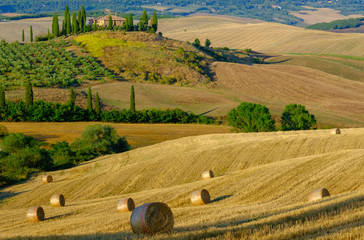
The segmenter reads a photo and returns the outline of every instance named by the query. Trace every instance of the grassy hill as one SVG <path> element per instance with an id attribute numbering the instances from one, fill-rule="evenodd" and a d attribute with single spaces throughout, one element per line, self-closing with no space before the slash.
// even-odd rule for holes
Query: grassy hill
<path id="1" fill-rule="evenodd" d="M 327 54 L 335 54 L 359 56 L 364 56 L 364 40 L 361 34 L 341 34 L 309 30 L 276 23 L 259 23 L 249 24 L 242 22 L 232 21 L 225 17 L 201 16 L 195 16 L 179 19 L 161 19 L 159 25 L 159 30 L 167 37 L 184 41 L 193 41 L 198 37 L 203 43 L 206 38 L 210 39 L 213 47 L 226 47 L 238 49 L 250 48 L 256 51 L 274 53 L 304 53 Z"/>
<path id="2" fill-rule="evenodd" d="M 102 157 L 74 168 L 50 173 L 56 179 L 53 183 L 45 185 L 41 182 L 41 174 L 24 183 L 2 189 L 0 195 L 2 200 L 0 207 L 3 216 L 0 220 L 0 238 L 17 239 L 24 237 L 31 239 L 44 239 L 57 236 L 58 239 L 77 238 L 109 239 L 142 237 L 133 234 L 129 223 L 130 213 L 121 214 L 116 212 L 116 201 L 124 197 L 132 197 L 138 205 L 152 201 L 161 201 L 167 203 L 172 209 L 175 219 L 175 227 L 172 235 L 156 235 L 158 239 L 206 238 L 219 239 L 285 239 L 289 238 L 320 239 L 359 239 L 363 238 L 364 200 L 363 174 L 364 170 L 364 129 L 342 129 L 342 135 L 329 135 L 329 130 L 247 134 L 225 134 L 205 135 L 174 140 L 116 155 Z M 205 188 L 210 192 L 213 202 L 207 206 L 193 207 L 189 201 L 190 193 L 197 188 Z M 26 208 L 35 205 L 41 205 L 46 211 L 46 221 L 34 224 L 25 222 Z M 324 200 L 312 203 L 307 201 L 309 192 L 320 187 L 326 187 L 332 196 Z M 66 208 L 49 208 L 49 196 L 54 193 L 63 193 L 66 198 Z M 217 177 L 210 180 L 200 180 L 200 173 L 207 169 L 212 169 Z"/>

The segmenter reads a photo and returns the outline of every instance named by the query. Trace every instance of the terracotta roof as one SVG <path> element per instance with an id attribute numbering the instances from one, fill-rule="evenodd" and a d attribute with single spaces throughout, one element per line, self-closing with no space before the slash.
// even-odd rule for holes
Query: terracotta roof
<path id="1" fill-rule="evenodd" d="M 125 21 L 125 18 L 123 18 L 116 16 L 111 16 L 113 21 L 115 20 L 124 21 Z M 93 20 L 104 20 L 108 21 L 109 20 L 109 16 L 104 16 L 100 17 Z"/>

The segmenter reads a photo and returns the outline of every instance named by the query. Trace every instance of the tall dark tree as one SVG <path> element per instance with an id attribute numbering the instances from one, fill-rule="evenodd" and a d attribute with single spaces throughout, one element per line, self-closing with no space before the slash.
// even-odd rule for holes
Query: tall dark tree
<path id="1" fill-rule="evenodd" d="M 98 115 L 100 115 L 101 111 L 101 108 L 100 99 L 97 91 L 95 99 L 95 113 Z"/>
<path id="2" fill-rule="evenodd" d="M 154 11 L 152 19 L 152 27 L 154 30 L 156 32 L 158 28 L 158 21 L 157 16 L 155 11 Z"/>
<path id="3" fill-rule="evenodd" d="M 129 26 L 128 29 L 129 31 L 133 31 L 134 29 L 133 20 L 133 16 L 134 15 L 130 14 L 128 16 L 128 22 Z"/>
<path id="4" fill-rule="evenodd" d="M 135 112 L 135 94 L 133 85 L 131 86 L 130 101 L 130 110 L 131 112 Z"/>
<path id="5" fill-rule="evenodd" d="M 78 16 L 78 22 L 80 31 L 83 31 L 83 25 L 82 24 L 83 22 L 81 10 L 80 8 L 78 11 L 77 18 Z"/>
<path id="6" fill-rule="evenodd" d="M 142 16 L 142 20 L 141 18 L 143 26 L 143 30 L 145 30 L 147 27 L 149 19 L 147 13 L 145 9 L 144 10 Z"/>
<path id="7" fill-rule="evenodd" d="M 25 102 L 26 106 L 30 106 L 33 105 L 33 95 L 32 84 L 30 80 L 28 79 L 27 78 L 25 89 Z"/>
<path id="8" fill-rule="evenodd" d="M 309 113 L 305 108 L 305 106 L 298 104 L 290 104 L 285 106 L 285 109 L 281 117 L 281 129 L 285 131 L 294 130 L 307 130 L 314 126 L 317 122 L 314 115 L 310 114 Z"/>
<path id="9" fill-rule="evenodd" d="M 71 21 L 70 12 L 68 12 L 66 18 L 66 24 L 65 22 L 66 28 L 66 34 L 68 35 L 70 34 L 72 30 Z"/>
<path id="10" fill-rule="evenodd" d="M 93 31 L 97 31 L 98 28 L 97 23 L 98 22 L 94 21 L 93 26 Z"/>
<path id="11" fill-rule="evenodd" d="M 86 12 L 83 4 L 81 8 L 82 22 L 82 29 L 79 29 L 84 32 L 86 31 Z"/>
<path id="12" fill-rule="evenodd" d="M 65 35 L 66 32 L 65 27 L 65 20 L 62 20 L 62 26 L 61 35 Z"/>
<path id="13" fill-rule="evenodd" d="M 24 30 L 23 28 L 22 30 L 22 42 L 24 42 L 25 41 Z"/>
<path id="14" fill-rule="evenodd" d="M 64 23 L 64 29 L 62 29 L 65 36 L 66 34 L 67 36 L 67 27 L 68 23 L 67 18 L 68 20 L 69 10 L 68 5 L 65 6 L 64 15 L 64 21 L 63 19 Z"/>
<path id="15" fill-rule="evenodd" d="M 0 108 L 4 108 L 6 103 L 5 102 L 5 91 L 3 85 L 0 85 Z"/>
<path id="16" fill-rule="evenodd" d="M 138 23 L 138 29 L 139 31 L 143 31 L 144 29 L 144 24 L 142 20 L 141 19 Z"/>
<path id="17" fill-rule="evenodd" d="M 70 89 L 70 93 L 69 102 L 73 107 L 75 104 L 76 96 L 74 90 L 72 86 Z"/>
<path id="18" fill-rule="evenodd" d="M 33 30 L 31 25 L 30 28 L 30 42 L 33 42 Z"/>
<path id="19" fill-rule="evenodd" d="M 212 42 L 208 39 L 206 39 L 205 43 L 205 47 L 210 47 L 211 43 Z"/>
<path id="20" fill-rule="evenodd" d="M 58 18 L 57 14 L 55 14 L 53 15 L 52 28 L 52 33 L 56 38 L 59 34 L 59 25 Z"/>
<path id="21" fill-rule="evenodd" d="M 73 13 L 72 20 L 72 33 L 75 34 L 78 32 L 78 25 L 76 13 Z"/>
<path id="22" fill-rule="evenodd" d="M 109 14 L 108 25 L 107 29 L 109 30 L 112 30 L 113 26 L 112 16 L 110 15 Z"/>
<path id="23" fill-rule="evenodd" d="M 87 101 L 87 110 L 91 111 L 93 110 L 92 103 L 92 93 L 90 85 L 88 88 Z"/>

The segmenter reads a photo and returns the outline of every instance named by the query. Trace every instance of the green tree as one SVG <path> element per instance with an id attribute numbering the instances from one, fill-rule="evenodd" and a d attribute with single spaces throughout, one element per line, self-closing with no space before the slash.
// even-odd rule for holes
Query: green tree
<path id="1" fill-rule="evenodd" d="M 101 112 L 101 105 L 99 96 L 98 92 L 96 92 L 95 103 L 95 113 L 99 116 Z"/>
<path id="2" fill-rule="evenodd" d="M 93 26 L 93 31 L 97 31 L 98 27 L 96 21 L 94 21 Z"/>
<path id="3" fill-rule="evenodd" d="M 25 102 L 26 106 L 30 106 L 33 105 L 33 95 L 32 84 L 30 80 L 29 79 L 26 81 L 25 92 Z"/>
<path id="4" fill-rule="evenodd" d="M 66 24 L 65 22 L 66 28 L 66 33 L 68 36 L 71 32 L 72 31 L 71 20 L 70 12 L 68 12 L 66 18 Z"/>
<path id="5" fill-rule="evenodd" d="M 130 110 L 131 112 L 135 112 L 135 94 L 133 85 L 131 86 L 130 101 Z"/>
<path id="6" fill-rule="evenodd" d="M 210 47 L 211 43 L 212 42 L 208 39 L 206 39 L 205 43 L 205 47 Z"/>
<path id="7" fill-rule="evenodd" d="M 71 145 L 71 149 L 76 153 L 77 162 L 89 160 L 93 158 L 102 154 L 118 153 L 129 150 L 130 147 L 125 138 L 118 136 L 114 128 L 108 126 L 96 124 L 96 125 L 87 126 L 85 130 L 82 134 L 81 138 L 75 140 Z"/>
<path id="8" fill-rule="evenodd" d="M 243 102 L 238 107 L 231 110 L 228 114 L 227 120 L 230 126 L 234 127 L 232 130 L 238 132 L 266 132 L 275 130 L 275 122 L 272 118 L 268 108 L 262 105 L 253 103 Z"/>
<path id="9" fill-rule="evenodd" d="M 82 23 L 82 27 L 81 31 L 85 32 L 86 30 L 86 13 L 84 5 L 81 6 Z"/>
<path id="10" fill-rule="evenodd" d="M 158 26 L 158 21 L 157 16 L 155 11 L 154 11 L 152 19 L 152 28 L 153 28 L 155 32 L 157 32 Z"/>
<path id="11" fill-rule="evenodd" d="M 87 101 L 87 110 L 91 111 L 93 110 L 92 103 L 92 93 L 90 85 L 88 88 Z"/>
<path id="12" fill-rule="evenodd" d="M 149 19 L 147 13 L 145 9 L 143 11 L 142 17 L 141 21 L 142 19 L 142 24 L 143 26 L 142 25 L 143 30 L 146 30 L 147 28 Z"/>
<path id="13" fill-rule="evenodd" d="M 72 86 L 70 89 L 70 93 L 69 102 L 73 107 L 75 104 L 76 96 L 74 90 Z"/>
<path id="14" fill-rule="evenodd" d="M 57 14 L 54 14 L 53 16 L 52 29 L 52 33 L 56 38 L 59 34 L 59 25 L 58 18 Z"/>
<path id="15" fill-rule="evenodd" d="M 78 25 L 76 13 L 74 11 L 72 18 L 72 33 L 75 34 L 78 32 Z"/>
<path id="16" fill-rule="evenodd" d="M 133 16 L 134 15 L 130 14 L 128 16 L 128 25 L 129 23 L 128 29 L 129 31 L 133 31 L 134 29 L 133 20 Z"/>
<path id="17" fill-rule="evenodd" d="M 22 30 L 22 42 L 24 42 L 25 41 L 24 30 L 23 28 Z"/>
<path id="18" fill-rule="evenodd" d="M 5 92 L 4 88 L 2 84 L 0 84 L 0 108 L 4 108 L 6 106 L 5 97 Z"/>
<path id="19" fill-rule="evenodd" d="M 78 22 L 80 31 L 83 31 L 83 27 L 82 23 L 83 25 L 83 20 L 81 10 L 80 8 L 78 11 L 77 18 L 78 16 Z"/>
<path id="20" fill-rule="evenodd" d="M 112 30 L 113 26 L 112 16 L 110 15 L 109 14 L 108 25 L 107 29 L 109 30 Z"/>
<path id="21" fill-rule="evenodd" d="M 316 120 L 314 115 L 309 114 L 309 113 L 305 108 L 305 106 L 298 104 L 290 104 L 285 106 L 285 109 L 281 117 L 281 129 L 285 131 L 294 130 L 305 130 L 309 129 L 315 125 L 316 124 Z"/>
<path id="22" fill-rule="evenodd" d="M 68 22 L 70 12 L 69 14 L 69 10 L 68 5 L 65 6 L 64 17 L 64 35 L 66 35 L 70 33 L 71 29 L 70 22 Z"/>
<path id="23" fill-rule="evenodd" d="M 33 33 L 32 24 L 30 27 L 30 42 L 33 42 Z"/>

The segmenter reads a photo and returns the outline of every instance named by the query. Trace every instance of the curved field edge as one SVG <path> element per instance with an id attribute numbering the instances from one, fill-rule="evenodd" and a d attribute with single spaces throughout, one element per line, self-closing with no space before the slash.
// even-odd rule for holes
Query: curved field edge
<path id="1" fill-rule="evenodd" d="M 175 229 L 172 235 L 156 235 L 156 239 L 181 238 L 258 239 L 304 237 L 309 238 L 330 238 L 348 239 L 362 236 L 362 227 L 361 223 L 364 218 L 364 186 L 362 180 L 364 176 L 364 129 L 342 129 L 342 135 L 330 135 L 328 130 L 246 134 L 218 134 L 184 138 L 170 141 L 120 154 L 102 157 L 75 168 L 50 173 L 56 180 L 51 184 L 41 184 L 41 175 L 27 182 L 3 189 L 1 194 L 4 200 L 0 207 L 4 217 L 0 221 L 1 237 L 11 238 L 20 237 L 40 238 L 47 236 L 65 238 L 94 236 L 103 239 L 113 239 L 119 237 L 140 238 L 132 233 L 129 223 L 130 213 L 120 214 L 116 212 L 116 201 L 123 197 L 132 197 L 138 205 L 152 201 L 164 201 L 171 207 L 175 217 Z M 199 188 L 209 189 L 213 202 L 205 206 L 192 207 L 189 201 L 190 193 Z M 26 208 L 35 205 L 43 205 L 46 212 L 46 221 L 34 224 L 25 222 Z M 307 201 L 309 191 L 320 187 L 327 187 L 332 197 L 312 203 Z M 67 199 L 65 208 L 49 208 L 49 195 L 59 192 L 63 193 Z M 201 170 L 212 169 L 216 174 L 215 178 L 208 180 L 200 180 Z"/>

